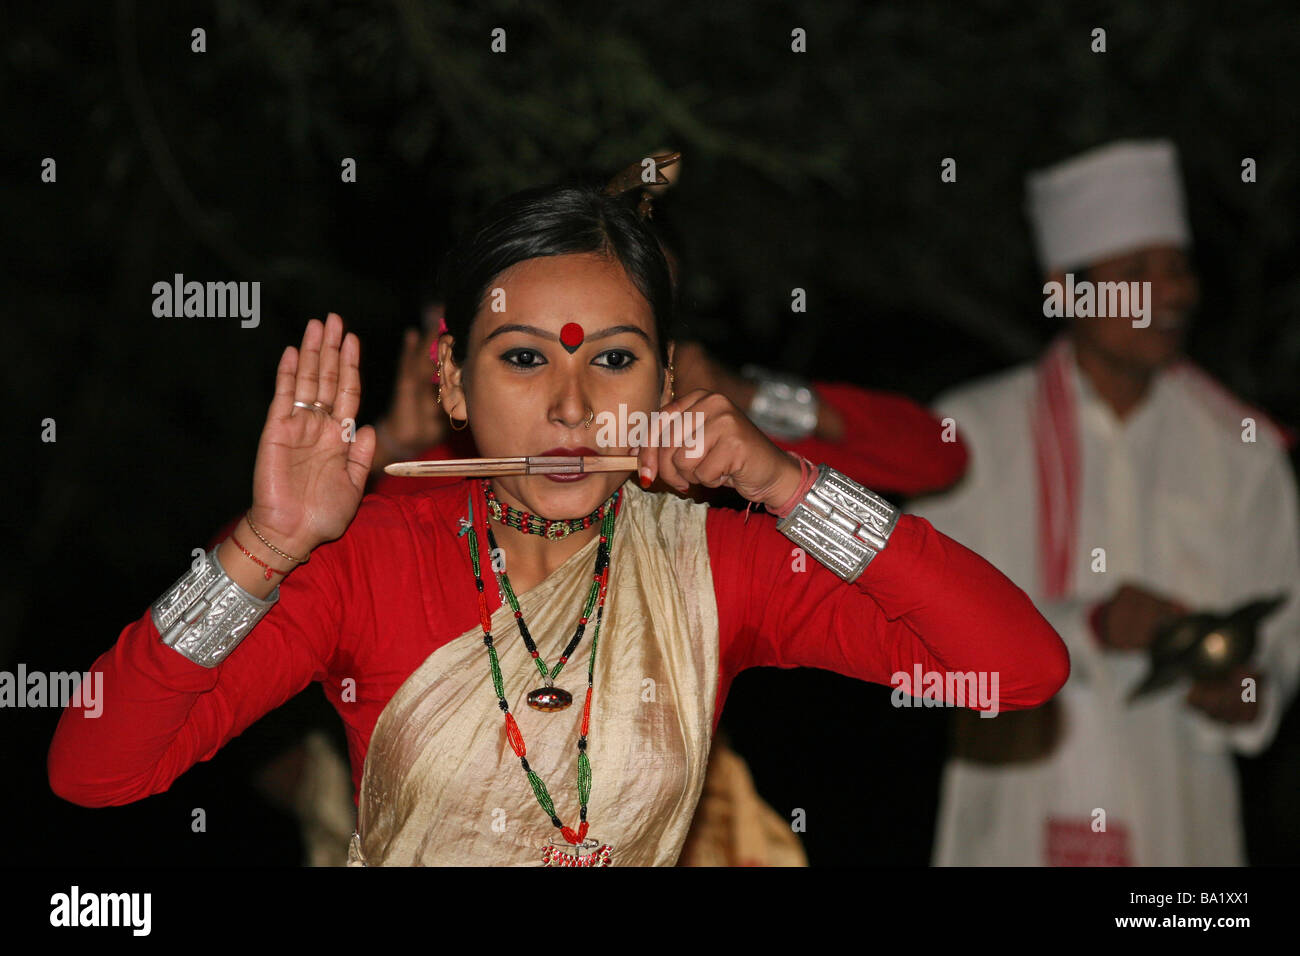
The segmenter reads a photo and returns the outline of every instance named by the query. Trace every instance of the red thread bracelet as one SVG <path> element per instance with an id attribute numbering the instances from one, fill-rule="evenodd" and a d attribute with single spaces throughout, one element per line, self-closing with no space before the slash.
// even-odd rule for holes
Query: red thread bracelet
<path id="1" fill-rule="evenodd" d="M 818 468 L 805 458 L 796 455 L 799 461 L 801 472 L 801 481 L 798 488 L 782 507 L 775 509 L 765 505 L 768 511 L 779 518 L 785 518 L 806 495 L 814 483 L 818 475 Z"/>
<path id="2" fill-rule="evenodd" d="M 252 554 L 246 549 L 243 546 L 232 533 L 230 538 L 244 555 L 257 564 L 265 569 L 264 578 L 269 581 L 273 572 L 282 575 L 287 575 L 288 572 L 272 568 L 267 564 Z"/>

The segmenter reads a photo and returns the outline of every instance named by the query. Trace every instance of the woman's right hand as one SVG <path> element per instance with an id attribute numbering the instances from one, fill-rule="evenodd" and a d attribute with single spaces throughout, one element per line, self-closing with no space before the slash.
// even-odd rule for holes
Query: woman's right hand
<path id="1" fill-rule="evenodd" d="M 275 391 L 259 443 L 255 467 L 251 517 L 265 537 L 279 549 L 302 559 L 316 546 L 341 536 L 358 510 L 375 450 L 376 438 L 373 427 L 354 425 L 360 401 L 359 338 L 353 333 L 344 334 L 343 319 L 331 312 L 324 324 L 314 318 L 308 322 L 300 348 L 287 347 L 277 367 Z M 294 401 L 321 403 L 325 409 L 296 406 Z"/>

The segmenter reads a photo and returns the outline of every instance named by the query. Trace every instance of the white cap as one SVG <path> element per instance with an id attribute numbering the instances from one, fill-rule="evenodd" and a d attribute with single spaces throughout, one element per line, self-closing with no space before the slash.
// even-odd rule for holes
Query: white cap
<path id="1" fill-rule="evenodd" d="M 1047 271 L 1081 267 L 1152 244 L 1191 245 L 1176 147 L 1169 140 L 1130 140 L 1099 147 L 1027 177 L 1027 210 L 1032 223 L 1040 265 Z"/>

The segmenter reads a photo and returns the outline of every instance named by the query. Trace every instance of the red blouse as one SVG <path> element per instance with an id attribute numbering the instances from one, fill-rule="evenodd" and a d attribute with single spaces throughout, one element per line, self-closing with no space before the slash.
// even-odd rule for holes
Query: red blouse
<path id="1" fill-rule="evenodd" d="M 310 560 L 282 581 L 279 600 L 232 654 L 215 669 L 200 667 L 161 643 L 148 608 L 92 666 L 105 675 L 103 713 L 93 720 L 71 706 L 62 716 L 47 759 L 50 785 L 59 796 L 85 806 L 120 805 L 163 791 L 196 761 L 211 759 L 231 738 L 317 680 L 345 724 L 356 800 L 369 739 L 381 711 L 405 679 L 437 648 L 477 625 L 478 613 L 468 549 L 456 522 L 466 511 L 468 481 L 419 494 L 367 496 L 344 536 L 313 551 Z M 816 667 L 887 685 L 896 672 L 997 671 L 1001 710 L 1032 708 L 1048 700 L 1065 682 L 1070 666 L 1065 646 L 1025 594 L 991 565 L 917 516 L 901 515 L 889 543 L 854 584 L 847 584 L 809 557 L 803 572 L 792 569 L 792 544 L 767 513 L 709 509 L 706 528 L 719 620 L 720 650 L 714 729 L 731 683 L 741 670 L 753 666 Z M 490 611 L 500 606 L 495 588 L 488 588 Z"/>

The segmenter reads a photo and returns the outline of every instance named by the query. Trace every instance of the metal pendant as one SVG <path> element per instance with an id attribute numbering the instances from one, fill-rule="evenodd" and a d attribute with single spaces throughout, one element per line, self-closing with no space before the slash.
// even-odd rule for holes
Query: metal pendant
<path id="1" fill-rule="evenodd" d="M 612 865 L 612 847 L 607 844 L 599 844 L 595 839 L 586 839 L 579 845 L 571 845 L 554 842 L 542 849 L 543 866 L 570 867 L 600 867 Z"/>
<path id="2" fill-rule="evenodd" d="M 552 686 L 539 688 L 528 693 L 526 700 L 527 704 L 534 709 L 546 712 L 554 712 L 568 708 L 572 703 L 572 695 L 563 689 Z"/>

